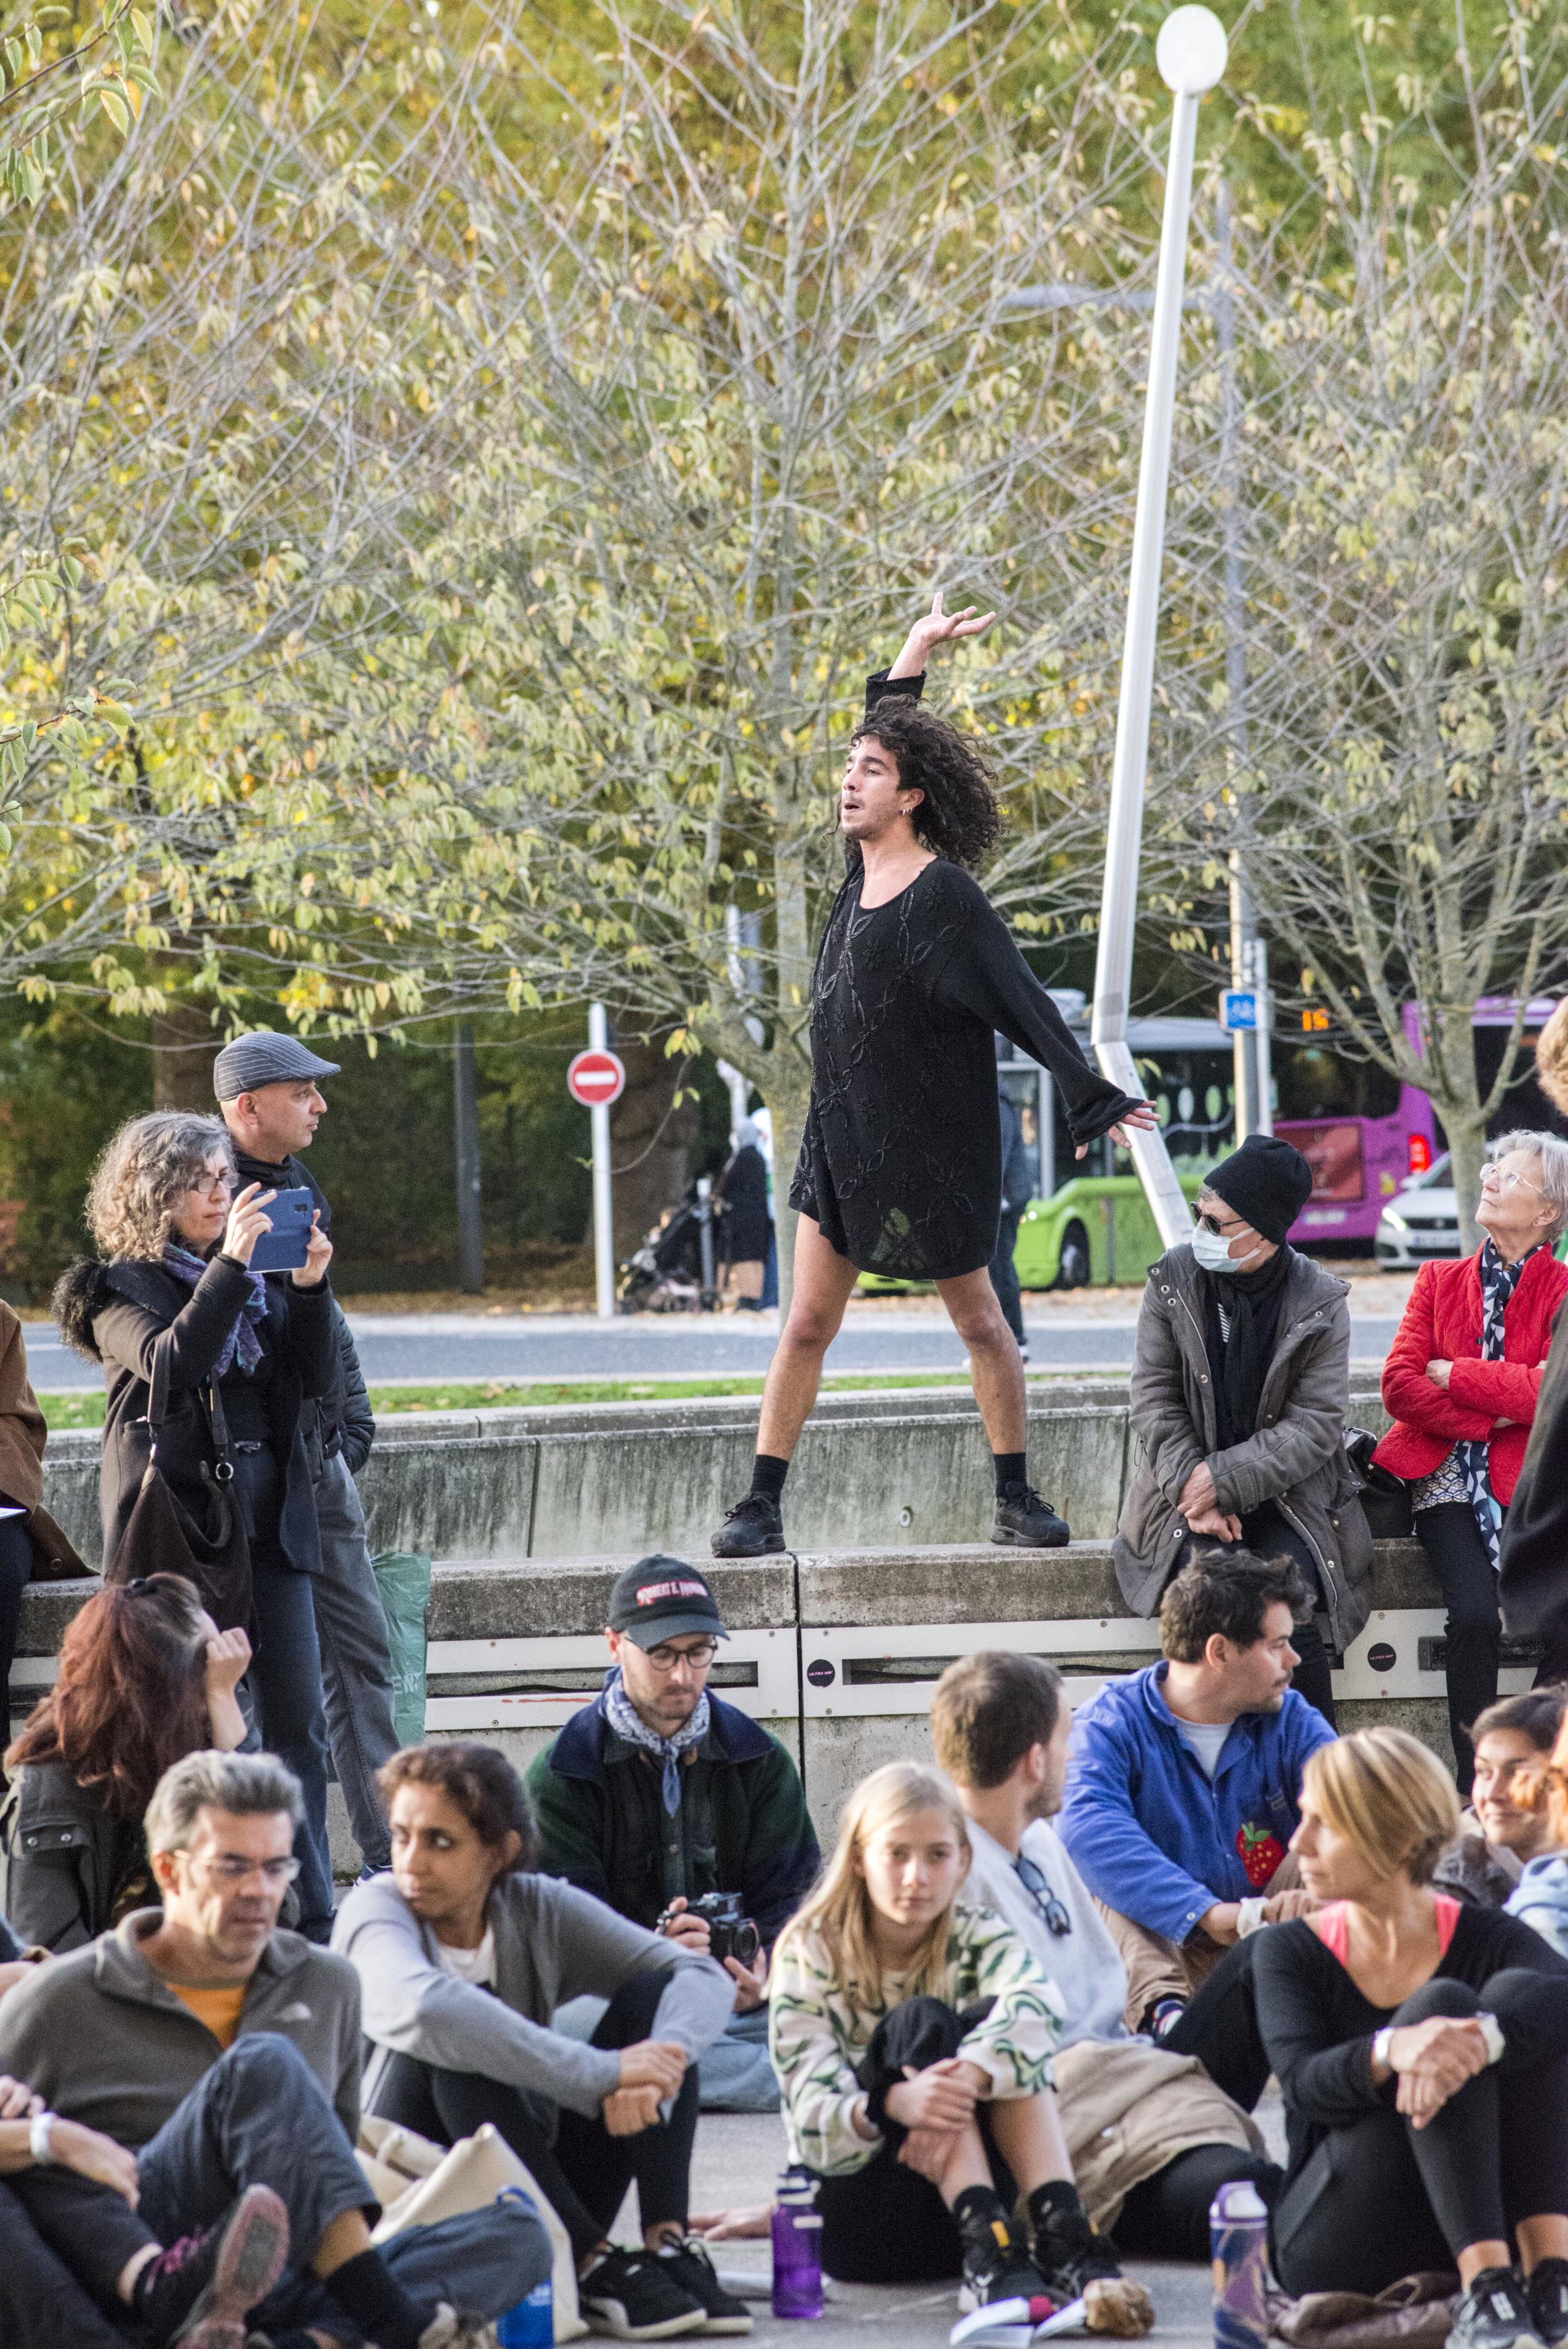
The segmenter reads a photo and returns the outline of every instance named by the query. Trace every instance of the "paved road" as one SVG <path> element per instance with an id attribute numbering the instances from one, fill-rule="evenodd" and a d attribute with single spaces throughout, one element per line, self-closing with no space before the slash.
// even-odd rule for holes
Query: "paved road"
<path id="1" fill-rule="evenodd" d="M 364 1315 L 352 1319 L 362 1362 L 370 1383 L 580 1378 L 685 1378 L 711 1373 L 740 1375 L 765 1371 L 775 1343 L 774 1317 L 630 1317 L 602 1325 L 587 1316 Z M 872 1310 L 852 1316 L 827 1356 L 830 1372 L 959 1370 L 965 1366 L 965 1350 L 941 1313 Z M 1136 1316 L 1130 1309 L 1073 1308 L 1063 1304 L 1025 1312 L 1034 1369 L 1122 1371 L 1130 1364 Z M 34 1386 L 47 1391 L 96 1387 L 102 1373 L 66 1349 L 48 1324 L 29 1324 L 26 1334 Z M 1372 1314 L 1354 1319 L 1353 1355 L 1357 1361 L 1381 1362 L 1395 1334 L 1395 1318 Z"/>

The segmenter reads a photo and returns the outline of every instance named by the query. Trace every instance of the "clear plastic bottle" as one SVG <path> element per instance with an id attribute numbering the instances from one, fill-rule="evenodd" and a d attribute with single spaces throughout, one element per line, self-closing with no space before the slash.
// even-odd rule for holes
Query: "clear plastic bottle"
<path id="1" fill-rule="evenodd" d="M 818 2320 L 824 2314 L 820 2252 L 822 2221 L 816 2209 L 816 2182 L 810 2172 L 794 2164 L 781 2176 L 771 2222 L 773 2264 L 772 2313 L 776 2319 Z"/>
<path id="2" fill-rule="evenodd" d="M 1252 2183 L 1242 2179 L 1221 2186 L 1210 2212 L 1213 2287 L 1213 2323 L 1215 2349 L 1264 2349 L 1270 2331 L 1266 2299 L 1268 2281 L 1267 2209 Z"/>

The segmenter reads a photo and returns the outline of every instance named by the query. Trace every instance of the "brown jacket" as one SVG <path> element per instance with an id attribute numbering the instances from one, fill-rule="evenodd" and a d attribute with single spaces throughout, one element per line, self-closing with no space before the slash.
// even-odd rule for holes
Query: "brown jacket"
<path id="1" fill-rule="evenodd" d="M 88 1571 L 57 1525 L 41 1506 L 42 1467 L 47 1428 L 28 1378 L 23 1325 L 13 1309 L 0 1301 L 0 1497 L 26 1510 L 26 1529 L 33 1546 L 32 1578 L 45 1580 L 85 1576 Z"/>
<path id="2" fill-rule="evenodd" d="M 1180 2154 L 1203 2145 L 1220 2144 L 1262 2155 L 1267 2147 L 1253 2120 L 1214 2084 L 1198 2059 L 1157 2047 L 1145 2038 L 1078 2041 L 1051 2057 L 1057 2106 L 1080 2198 L 1095 2226 L 1104 2232 L 1113 2230 L 1126 2195 Z"/>

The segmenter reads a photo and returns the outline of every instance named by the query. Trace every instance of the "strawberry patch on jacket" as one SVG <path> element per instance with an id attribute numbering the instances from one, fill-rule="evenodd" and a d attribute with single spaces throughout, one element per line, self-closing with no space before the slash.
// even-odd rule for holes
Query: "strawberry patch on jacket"
<path id="1" fill-rule="evenodd" d="M 1235 1848 L 1243 1864 L 1249 1882 L 1257 1890 L 1262 1890 L 1270 1881 L 1285 1857 L 1285 1848 L 1277 1837 L 1264 1827 L 1247 1821 L 1238 1831 L 1235 1837 Z"/>

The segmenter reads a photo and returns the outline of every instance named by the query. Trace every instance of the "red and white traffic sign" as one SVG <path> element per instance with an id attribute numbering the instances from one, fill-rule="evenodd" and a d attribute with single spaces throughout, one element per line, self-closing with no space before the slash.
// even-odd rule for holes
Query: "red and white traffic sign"
<path id="1" fill-rule="evenodd" d="M 573 1099 L 591 1108 L 613 1104 L 621 1095 L 625 1086 L 625 1071 L 618 1057 L 606 1050 L 592 1049 L 578 1053 L 570 1063 L 567 1072 L 567 1086 Z"/>

